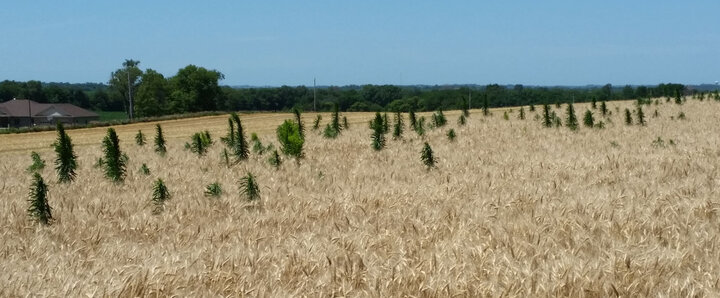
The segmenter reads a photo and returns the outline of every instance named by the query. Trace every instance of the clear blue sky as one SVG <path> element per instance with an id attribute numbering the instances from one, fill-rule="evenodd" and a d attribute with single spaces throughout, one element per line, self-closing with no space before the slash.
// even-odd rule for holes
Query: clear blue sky
<path id="1" fill-rule="evenodd" d="M 0 7 L 0 80 L 31 80 L 73 82 L 107 82 L 110 74 L 127 58 L 141 60 L 141 68 L 152 68 L 170 77 L 189 63 L 218 70 L 226 75 L 221 85 L 311 85 L 314 76 L 320 85 L 385 84 L 519 83 L 528 85 L 653 84 L 664 82 L 694 83 L 714 83 L 720 76 L 720 1 L 618 1 L 536 1 L 160 1 L 5 1 Z"/>

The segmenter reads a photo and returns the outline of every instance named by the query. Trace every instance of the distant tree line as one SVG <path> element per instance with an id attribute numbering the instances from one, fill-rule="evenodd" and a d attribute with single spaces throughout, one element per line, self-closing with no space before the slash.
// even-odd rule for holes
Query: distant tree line
<path id="1" fill-rule="evenodd" d="M 337 87 L 321 87 L 315 90 L 317 100 L 315 104 L 313 89 L 305 86 L 292 87 L 288 86 L 265 88 L 237 88 L 218 85 L 224 76 L 218 71 L 192 65 L 180 69 L 175 76 L 167 77 L 152 69 L 140 70 L 139 61 L 127 60 L 123 67 L 113 72 L 107 84 L 89 83 L 81 84 L 4 81 L 0 82 L 0 102 L 16 98 L 27 98 L 43 103 L 71 103 L 87 109 L 107 111 L 123 111 L 128 112 L 132 96 L 134 117 L 148 117 L 182 113 L 208 111 L 289 111 L 294 108 L 311 112 L 315 107 L 320 111 L 331 111 L 336 103 L 340 111 L 388 111 L 393 112 L 447 110 L 469 108 L 481 108 L 487 101 L 488 107 L 495 107 L 598 101 L 618 100 L 657 97 L 671 97 L 692 92 L 682 84 L 660 84 L 656 86 L 628 86 L 616 87 L 609 84 L 599 87 L 529 87 L 521 85 L 504 85 L 492 84 L 484 86 L 470 85 L 434 86 L 356 85 Z"/>

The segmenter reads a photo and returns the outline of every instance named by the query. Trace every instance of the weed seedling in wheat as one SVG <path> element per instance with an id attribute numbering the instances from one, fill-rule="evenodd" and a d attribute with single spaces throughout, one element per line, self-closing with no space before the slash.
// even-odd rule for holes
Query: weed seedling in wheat
<path id="1" fill-rule="evenodd" d="M 269 164 L 277 169 L 280 167 L 281 163 L 282 162 L 277 150 L 273 150 L 273 151 L 269 158 L 268 159 Z"/>
<path id="2" fill-rule="evenodd" d="M 45 225 L 48 225 L 52 219 L 51 207 L 49 205 L 47 196 L 48 192 L 48 188 L 43 179 L 39 173 L 33 173 L 33 181 L 30 188 L 29 199 L 30 206 L 27 210 L 30 217 Z"/>
<path id="3" fill-rule="evenodd" d="M 206 197 L 210 197 L 217 198 L 221 196 L 223 191 L 221 186 L 219 182 L 214 182 L 214 183 L 207 185 L 204 193 Z"/>
<path id="4" fill-rule="evenodd" d="M 594 120 L 592 112 L 590 110 L 586 110 L 586 113 L 585 111 L 583 122 L 586 127 L 592 128 L 594 125 Z"/>
<path id="5" fill-rule="evenodd" d="M 319 114 L 317 114 L 313 124 L 313 130 L 318 130 L 320 125 L 321 119 L 322 121 L 322 116 Z"/>
<path id="6" fill-rule="evenodd" d="M 114 129 L 115 128 L 109 128 L 105 137 L 102 142 L 103 146 L 104 160 L 104 170 L 106 178 L 107 178 L 115 182 L 123 182 L 126 172 L 126 159 L 124 158 L 119 145 L 119 139 Z"/>
<path id="7" fill-rule="evenodd" d="M 629 109 L 626 108 L 625 111 L 625 124 L 628 125 L 632 125 L 633 120 L 632 118 L 632 114 Z"/>
<path id="8" fill-rule="evenodd" d="M 233 153 L 237 161 L 246 160 L 249 156 L 249 149 L 247 141 L 244 132 L 241 120 L 237 114 L 233 113 L 231 116 L 236 127 L 235 143 L 233 147 Z"/>
<path id="9" fill-rule="evenodd" d="M 572 103 L 569 103 L 566 112 L 567 116 L 566 117 L 566 126 L 571 130 L 576 130 L 578 127 L 578 122 L 577 118 L 575 114 L 574 108 Z"/>
<path id="10" fill-rule="evenodd" d="M 280 144 L 281 150 L 285 155 L 293 156 L 300 159 L 303 155 L 303 148 L 304 140 L 299 132 L 299 128 L 296 123 L 290 120 L 286 120 L 283 124 L 279 126 L 276 131 L 277 137 Z"/>
<path id="11" fill-rule="evenodd" d="M 157 214 L 161 212 L 164 208 L 164 204 L 167 200 L 171 199 L 171 195 L 167 187 L 162 179 L 158 178 L 153 184 L 152 201 L 155 206 L 153 213 Z"/>
<path id="12" fill-rule="evenodd" d="M 383 119 L 379 112 L 377 112 L 375 118 L 371 123 L 371 127 L 373 131 L 372 136 L 372 148 L 377 151 L 382 150 L 385 146 L 385 137 L 383 131 Z"/>
<path id="13" fill-rule="evenodd" d="M 135 140 L 137 145 L 142 146 L 146 143 L 146 138 L 144 134 L 143 134 L 141 130 L 138 130 L 137 134 L 135 136 Z"/>
<path id="14" fill-rule="evenodd" d="M 59 182 L 64 183 L 72 182 L 76 176 L 77 160 L 76 162 L 77 157 L 74 152 L 72 141 L 65 131 L 62 123 L 58 122 L 56 127 L 58 135 L 57 139 L 53 145 L 57 156 L 55 162 L 55 168 L 57 172 Z"/>
<path id="15" fill-rule="evenodd" d="M 398 140 L 396 139 L 401 139 L 404 131 L 404 122 L 402 114 L 399 112 L 397 112 L 394 118 L 393 139 Z"/>
<path id="16" fill-rule="evenodd" d="M 451 143 L 452 142 L 454 141 L 456 137 L 456 133 L 455 133 L 454 129 L 451 129 L 447 132 L 447 136 Z"/>
<path id="17" fill-rule="evenodd" d="M 293 108 L 293 113 L 295 117 L 295 120 L 297 124 L 300 136 L 304 139 L 305 137 L 305 129 L 304 124 L 302 120 L 301 114 L 299 109 L 295 108 Z"/>
<path id="18" fill-rule="evenodd" d="M 243 196 L 249 201 L 255 201 L 260 199 L 260 190 L 257 183 L 256 179 L 250 172 L 246 176 L 241 178 L 240 183 L 240 190 Z"/>
<path id="19" fill-rule="evenodd" d="M 31 153 L 31 157 L 32 163 L 27 169 L 27 171 L 31 173 L 39 171 L 45 168 L 45 161 L 41 159 L 40 155 L 37 152 L 33 151 Z"/>
<path id="20" fill-rule="evenodd" d="M 641 106 L 639 105 L 638 104 L 637 111 L 637 115 L 638 121 L 637 119 L 638 125 L 645 126 L 646 124 L 644 113 Z"/>
<path id="21" fill-rule="evenodd" d="M 154 139 L 155 149 L 155 153 L 156 151 L 159 155 L 163 156 L 165 155 L 167 151 L 165 137 L 164 139 L 162 128 L 160 124 L 156 124 L 156 134 Z"/>
<path id="22" fill-rule="evenodd" d="M 432 148 L 430 146 L 427 142 L 425 142 L 422 150 L 421 151 L 421 159 L 423 163 L 427 168 L 427 169 L 431 169 L 435 167 L 435 159 Z"/>
<path id="23" fill-rule="evenodd" d="M 150 170 L 144 162 L 141 166 L 140 171 L 143 174 L 147 176 L 148 175 L 150 175 Z"/>

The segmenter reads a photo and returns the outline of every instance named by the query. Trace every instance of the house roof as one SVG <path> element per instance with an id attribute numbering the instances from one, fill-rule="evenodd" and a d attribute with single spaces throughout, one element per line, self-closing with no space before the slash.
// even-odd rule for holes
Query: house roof
<path id="1" fill-rule="evenodd" d="M 0 116 L 11 117 L 35 117 L 48 116 L 51 114 L 59 114 L 60 117 L 100 117 L 97 113 L 87 110 L 71 104 L 48 104 L 38 103 L 34 101 L 25 99 L 14 99 L 0 104 Z M 49 111 L 53 111 L 48 114 Z"/>

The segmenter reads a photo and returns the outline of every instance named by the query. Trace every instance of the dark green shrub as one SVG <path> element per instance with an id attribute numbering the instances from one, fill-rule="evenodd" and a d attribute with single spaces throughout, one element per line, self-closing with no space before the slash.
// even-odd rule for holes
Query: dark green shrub
<path id="1" fill-rule="evenodd" d="M 420 136 L 423 136 L 425 133 L 425 126 L 426 118 L 423 116 L 421 116 L 416 123 L 415 128 L 416 133 Z"/>
<path id="2" fill-rule="evenodd" d="M 576 130 L 578 127 L 578 121 L 575 114 L 573 104 L 569 102 L 566 112 L 567 116 L 566 121 L 566 126 L 571 130 Z"/>
<path id="3" fill-rule="evenodd" d="M 255 177 L 249 172 L 245 177 L 241 178 L 240 184 L 240 188 L 241 192 L 245 198 L 249 201 L 255 201 L 260 199 L 260 190 Z"/>
<path id="4" fill-rule="evenodd" d="M 349 124 L 346 116 L 343 116 L 343 129 L 347 130 L 348 128 L 349 130 Z"/>
<path id="5" fill-rule="evenodd" d="M 301 136 L 299 132 L 299 128 L 296 123 L 290 120 L 286 120 L 283 124 L 278 127 L 276 131 L 277 137 L 281 147 L 281 151 L 286 155 L 293 156 L 300 158 L 303 156 L 303 148 L 304 140 Z"/>
<path id="6" fill-rule="evenodd" d="M 531 111 L 529 112 L 535 112 L 536 108 L 535 108 L 534 104 L 530 104 L 529 110 Z"/>
<path id="7" fill-rule="evenodd" d="M 601 104 L 600 108 L 602 116 L 604 117 L 607 116 L 608 112 L 607 106 L 605 101 L 602 101 Z"/>
<path id="8" fill-rule="evenodd" d="M 686 118 L 686 116 L 684 112 L 680 112 L 678 116 L 678 119 L 681 120 L 685 120 Z"/>
<path id="9" fill-rule="evenodd" d="M 123 156 L 119 144 L 119 140 L 114 128 L 108 128 L 108 131 L 102 142 L 104 155 L 104 170 L 106 178 L 107 178 L 115 182 L 123 182 L 126 172 L 126 160 Z"/>
<path id="10" fill-rule="evenodd" d="M 138 130 L 137 134 L 135 136 L 135 140 L 137 145 L 142 146 L 146 143 L 146 138 L 144 134 L 143 134 L 141 130 Z"/>
<path id="11" fill-rule="evenodd" d="M 27 171 L 32 173 L 33 172 L 39 171 L 45 168 L 45 161 L 41 159 L 40 155 L 37 152 L 33 151 L 31 153 L 32 164 L 27 168 Z"/>
<path id="12" fill-rule="evenodd" d="M 73 145 L 71 139 L 66 133 L 62 123 L 58 122 L 56 126 L 58 137 L 56 141 L 53 145 L 57 156 L 55 162 L 55 168 L 57 172 L 59 182 L 64 183 L 72 182 L 76 176 L 77 160 L 76 162 L 77 157 L 74 152 Z"/>
<path id="13" fill-rule="evenodd" d="M 590 110 L 586 110 L 583 121 L 585 126 L 590 128 L 594 127 L 594 120 L 592 112 Z"/>
<path id="14" fill-rule="evenodd" d="M 162 129 L 160 125 L 161 124 L 156 124 L 156 133 L 154 141 L 155 145 L 155 152 L 156 152 L 162 156 L 164 156 L 165 155 L 167 151 L 166 146 L 166 142 L 164 138 Z"/>
<path id="15" fill-rule="evenodd" d="M 593 97 L 591 103 L 591 108 L 593 109 L 597 109 L 597 101 L 595 97 Z"/>
<path id="16" fill-rule="evenodd" d="M 164 203 L 171 199 L 171 195 L 167 187 L 162 179 L 158 178 L 153 185 L 152 201 L 155 206 L 155 208 L 153 213 L 157 214 L 161 212 L 164 208 Z"/>
<path id="17" fill-rule="evenodd" d="M 52 219 L 52 211 L 47 198 L 48 188 L 43 179 L 39 173 L 34 173 L 28 201 L 30 204 L 29 208 L 27 209 L 29 216 L 33 218 L 44 225 L 48 225 Z"/>
<path id="18" fill-rule="evenodd" d="M 509 120 L 509 116 L 507 111 L 504 111 L 503 115 L 503 119 L 505 120 Z"/>
<path id="19" fill-rule="evenodd" d="M 461 114 L 458 119 L 458 124 L 459 126 L 463 126 L 466 125 L 467 120 L 465 116 L 466 115 Z"/>
<path id="20" fill-rule="evenodd" d="M 675 103 L 679 105 L 683 103 L 683 100 L 679 91 L 677 89 L 675 92 Z"/>
<path id="21" fill-rule="evenodd" d="M 198 156 L 204 156 L 207 152 L 207 150 L 208 144 L 204 138 L 202 133 L 196 133 L 192 135 L 191 139 L 191 143 L 189 144 L 189 148 L 191 152 L 198 154 Z"/>
<path id="22" fill-rule="evenodd" d="M 206 197 L 212 197 L 217 198 L 221 196 L 223 191 L 221 186 L 219 182 L 214 182 L 214 183 L 207 185 L 204 193 Z"/>
<path id="23" fill-rule="evenodd" d="M 425 142 L 422 150 L 421 151 L 421 159 L 424 165 L 429 169 L 434 168 L 436 163 L 433 151 L 429 144 Z"/>
<path id="24" fill-rule="evenodd" d="M 520 109 L 518 118 L 521 120 L 525 120 L 526 117 L 524 107 L 521 107 Z"/>

